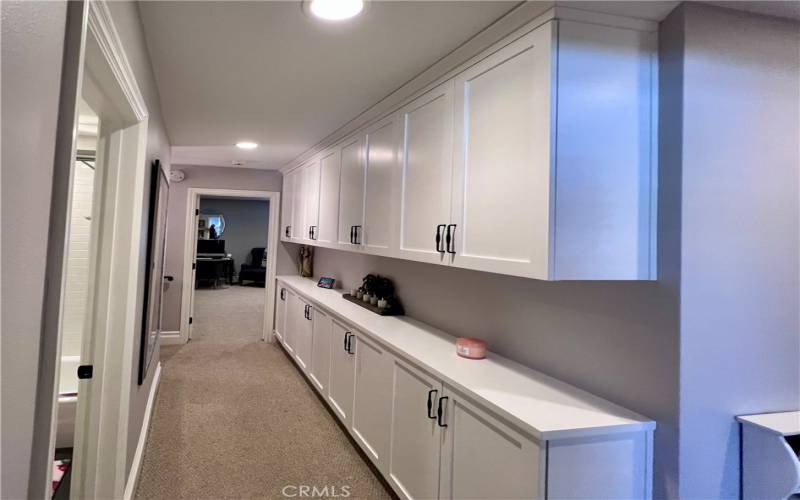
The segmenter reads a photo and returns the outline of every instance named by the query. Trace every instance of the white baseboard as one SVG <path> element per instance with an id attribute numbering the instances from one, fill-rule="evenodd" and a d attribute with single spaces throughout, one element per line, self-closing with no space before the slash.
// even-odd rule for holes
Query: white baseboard
<path id="1" fill-rule="evenodd" d="M 181 331 L 162 331 L 159 336 L 160 344 L 163 345 L 174 345 L 181 344 L 185 343 L 181 335 Z"/>
<path id="2" fill-rule="evenodd" d="M 135 453 L 133 459 L 123 495 L 123 500 L 131 500 L 135 493 L 141 469 L 145 447 L 149 430 L 149 426 L 154 407 L 156 395 L 159 387 L 161 372 L 161 364 L 159 361 L 155 371 L 153 380 L 148 398 L 141 430 Z"/>

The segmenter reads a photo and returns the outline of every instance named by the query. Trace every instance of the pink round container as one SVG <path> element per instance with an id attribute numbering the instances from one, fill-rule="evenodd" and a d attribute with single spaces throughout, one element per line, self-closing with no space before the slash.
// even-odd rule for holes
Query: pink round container
<path id="1" fill-rule="evenodd" d="M 487 343 L 481 339 L 460 337 L 456 342 L 456 351 L 459 356 L 471 359 L 482 359 L 486 357 L 486 353 Z"/>

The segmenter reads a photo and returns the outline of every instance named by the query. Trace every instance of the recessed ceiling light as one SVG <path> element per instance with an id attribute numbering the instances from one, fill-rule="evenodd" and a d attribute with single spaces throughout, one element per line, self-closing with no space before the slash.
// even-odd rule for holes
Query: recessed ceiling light
<path id="1" fill-rule="evenodd" d="M 329 21 L 338 21 L 351 18 L 361 13 L 365 6 L 364 0 L 306 0 L 303 7 L 314 16 Z"/>
<path id="2" fill-rule="evenodd" d="M 246 141 L 241 141 L 236 143 L 236 147 L 243 149 L 254 149 L 258 147 L 258 144 L 254 142 Z"/>

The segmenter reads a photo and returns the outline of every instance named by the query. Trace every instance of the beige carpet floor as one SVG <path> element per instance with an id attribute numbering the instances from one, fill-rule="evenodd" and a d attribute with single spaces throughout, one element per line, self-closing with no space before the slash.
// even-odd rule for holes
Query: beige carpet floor
<path id="1" fill-rule="evenodd" d="M 278 346 L 260 341 L 264 295 L 264 289 L 234 286 L 223 290 L 197 290 L 195 304 L 193 340 L 182 346 L 161 347 L 162 377 L 152 420 L 136 497 L 142 499 L 234 499 L 298 497 L 299 486 L 316 486 L 320 498 L 341 497 L 347 486 L 349 498 L 370 499 L 392 498 L 383 483 L 379 480 L 300 373 Z"/>

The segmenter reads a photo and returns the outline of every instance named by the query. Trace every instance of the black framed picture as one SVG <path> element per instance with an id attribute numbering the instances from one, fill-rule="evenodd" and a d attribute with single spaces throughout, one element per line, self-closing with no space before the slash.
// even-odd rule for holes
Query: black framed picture
<path id="1" fill-rule="evenodd" d="M 170 277 L 164 276 L 164 271 L 166 223 L 169 189 L 168 180 L 159 160 L 154 160 L 150 166 L 149 199 L 147 218 L 147 245 L 142 324 L 138 378 L 138 384 L 141 385 L 146 378 L 149 370 L 161 330 L 162 306 L 162 298 L 165 281 L 171 281 Z"/>

